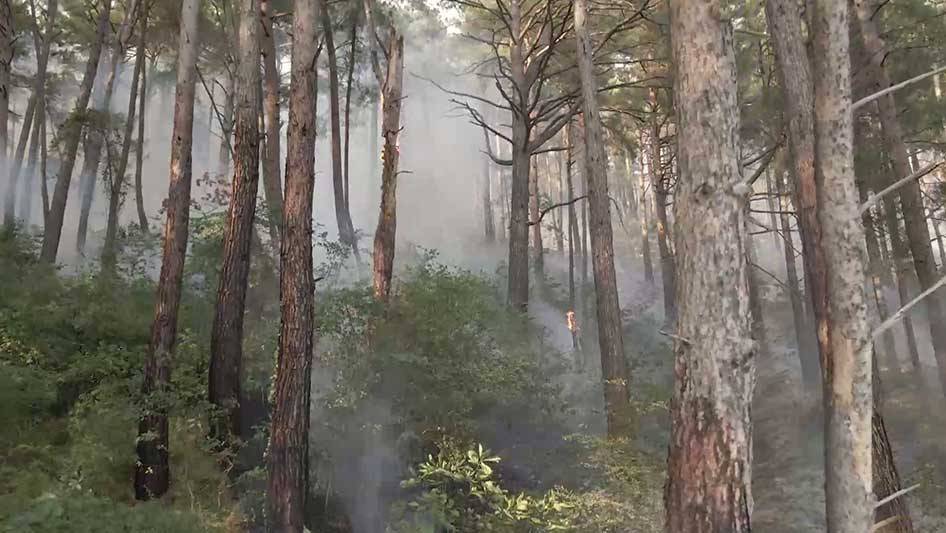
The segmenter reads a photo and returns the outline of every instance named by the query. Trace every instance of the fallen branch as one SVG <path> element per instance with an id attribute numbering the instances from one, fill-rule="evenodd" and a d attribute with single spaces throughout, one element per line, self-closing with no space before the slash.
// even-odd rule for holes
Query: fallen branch
<path id="1" fill-rule="evenodd" d="M 890 317 L 878 326 L 872 333 L 872 338 L 876 339 L 882 334 L 902 319 L 908 311 L 926 297 L 933 293 L 946 283 L 946 277 L 942 277 L 936 283 L 903 306 Z"/>
<path id="2" fill-rule="evenodd" d="M 902 489 L 890 495 L 879 501 L 874 505 L 875 509 L 880 507 L 898 498 L 911 492 L 920 486 L 920 484 L 915 484 L 907 488 Z"/>
<path id="3" fill-rule="evenodd" d="M 662 330 L 658 330 L 659 333 L 672 339 L 680 342 L 688 346 L 692 345 L 691 341 L 685 338 L 675 334 Z"/>
<path id="4" fill-rule="evenodd" d="M 546 208 L 541 211 L 537 220 L 528 222 L 528 226 L 533 226 L 537 224 L 541 223 L 541 221 L 547 213 L 557 208 L 567 206 L 573 204 L 578 201 L 587 198 L 587 195 L 583 195 L 572 199 L 572 200 L 555 204 Z"/>
<path id="5" fill-rule="evenodd" d="M 926 166 L 907 176 L 901 179 L 877 193 L 872 195 L 860 206 L 859 214 L 862 215 L 865 213 L 882 198 L 900 188 L 910 182 L 919 179 L 928 174 L 944 163 L 941 161 Z"/>
<path id="6" fill-rule="evenodd" d="M 913 83 L 946 71 L 946 67 L 939 67 L 923 74 L 914 77 L 867 96 L 853 103 L 851 107 L 852 111 L 864 105 Z"/>

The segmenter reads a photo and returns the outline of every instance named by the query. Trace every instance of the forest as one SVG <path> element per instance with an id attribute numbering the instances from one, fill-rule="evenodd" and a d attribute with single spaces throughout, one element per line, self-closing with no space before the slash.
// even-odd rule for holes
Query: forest
<path id="1" fill-rule="evenodd" d="M 572 533 L 906 533 L 946 530 L 946 1 L 922 0 L 0 0 L 0 532 Z"/>

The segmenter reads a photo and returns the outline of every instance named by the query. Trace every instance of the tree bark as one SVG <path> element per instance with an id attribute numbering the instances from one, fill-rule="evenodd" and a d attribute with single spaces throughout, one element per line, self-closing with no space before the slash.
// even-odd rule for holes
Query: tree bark
<path id="1" fill-rule="evenodd" d="M 818 359 L 818 348 L 815 342 L 813 326 L 805 311 L 805 307 L 801 295 L 799 279 L 796 264 L 796 249 L 793 241 L 790 217 L 788 213 L 792 208 L 784 182 L 784 177 L 780 175 L 782 165 L 779 165 L 779 172 L 775 177 L 776 190 L 779 200 L 779 217 L 785 258 L 787 283 L 789 287 L 789 296 L 791 301 L 795 334 L 802 380 L 802 384 L 817 383 L 820 379 L 820 371 Z"/>
<path id="2" fill-rule="evenodd" d="M 353 11 L 353 18 L 350 36 L 350 44 L 347 68 L 345 107 L 344 158 L 344 187 L 346 208 L 351 212 L 350 201 L 350 145 L 351 123 L 351 102 L 354 80 L 354 75 L 356 60 L 358 29 L 360 16 L 359 15 L 360 11 L 356 7 Z"/>
<path id="3" fill-rule="evenodd" d="M 136 143 L 135 193 L 139 228 L 144 232 L 148 232 L 149 226 L 147 215 L 144 207 L 143 190 L 143 169 L 145 125 L 145 116 L 147 97 L 147 67 L 141 71 L 140 94 L 138 100 L 138 129 Z M 146 50 L 146 32 L 148 20 L 146 15 L 141 22 L 142 26 L 139 45 L 144 53 Z"/>
<path id="4" fill-rule="evenodd" d="M 260 4 L 261 8 L 262 31 L 260 40 L 263 65 L 263 110 L 265 147 L 263 165 L 263 181 L 266 205 L 268 209 L 270 237 L 273 243 L 273 248 L 278 251 L 280 247 L 280 227 L 282 220 L 282 191 L 280 169 L 280 118 L 279 101 L 280 83 L 273 25 L 272 0 L 262 0 Z"/>
<path id="5" fill-rule="evenodd" d="M 624 351 L 621 316 L 614 262 L 613 238 L 607 175 L 607 162 L 597 96 L 597 86 L 593 61 L 594 45 L 591 40 L 587 20 L 587 0 L 575 0 L 573 4 L 578 66 L 581 83 L 582 108 L 585 119 L 584 137 L 585 151 L 585 167 L 588 186 L 588 203 L 590 208 L 592 263 L 595 285 L 598 331 L 608 436 L 614 438 L 625 436 L 629 426 L 628 399 L 628 373 Z"/>
<path id="6" fill-rule="evenodd" d="M 858 211 L 860 206 L 854 178 L 853 161 L 853 140 L 847 3 L 830 0 L 816 0 L 815 5 L 813 63 L 816 164 L 815 168 L 818 187 L 818 220 L 821 225 L 827 278 L 827 351 L 822 353 L 824 368 L 825 446 L 827 530 L 832 533 L 862 533 L 870 530 L 873 523 L 871 454 L 872 450 L 872 343 L 866 309 L 864 261 L 864 236 Z"/>
<path id="7" fill-rule="evenodd" d="M 529 182 L 529 218 L 532 222 L 538 220 L 539 214 L 539 199 L 540 195 L 539 182 L 539 174 L 537 161 L 534 157 L 529 159 L 532 167 L 530 171 Z M 540 223 L 531 224 L 532 233 L 533 267 L 538 282 L 541 282 L 544 275 L 544 250 L 542 232 Z"/>
<path id="8" fill-rule="evenodd" d="M 161 398 L 168 393 L 170 385 L 171 360 L 176 342 L 178 313 L 185 256 L 187 247 L 192 169 L 192 138 L 196 67 L 198 51 L 198 28 L 199 0 L 184 0 L 182 5 L 177 65 L 177 76 L 170 164 L 169 188 L 164 236 L 162 267 L 158 283 L 150 343 L 146 358 L 142 395 L 150 404 L 139 422 L 136 466 L 134 487 L 137 500 L 144 500 L 162 496 L 168 489 L 170 479 L 167 405 L 162 405 Z"/>
<path id="9" fill-rule="evenodd" d="M 228 174 L 230 170 L 231 152 L 231 145 L 233 129 L 235 74 L 231 72 L 229 64 L 225 69 L 226 73 L 226 81 L 227 85 L 224 89 L 224 107 L 220 118 L 221 136 L 218 157 L 218 173 L 222 175 Z"/>
<path id="10" fill-rule="evenodd" d="M 112 272 L 116 264 L 117 256 L 117 245 L 118 219 L 122 203 L 125 178 L 131 145 L 131 140 L 135 125 L 135 118 L 139 80 L 144 70 L 145 56 L 143 44 L 145 36 L 148 6 L 145 4 L 138 16 L 141 23 L 139 36 L 140 40 L 137 48 L 135 66 L 129 96 L 125 127 L 123 132 L 121 154 L 110 185 L 105 239 L 103 245 L 101 258 L 103 270 L 107 272 Z"/>
<path id="11" fill-rule="evenodd" d="M 650 247 L 649 228 L 650 223 L 649 221 L 646 196 L 647 194 L 647 178 L 644 172 L 639 173 L 638 191 L 637 213 L 640 230 L 641 240 L 641 251 L 643 262 L 645 280 L 652 286 L 655 280 L 652 256 Z M 630 171 L 631 167 L 630 160 L 630 149 L 625 148 L 625 157 L 630 179 L 632 179 Z"/>
<path id="12" fill-rule="evenodd" d="M 113 47 L 107 72 L 105 87 L 98 86 L 92 98 L 94 108 L 100 115 L 92 119 L 102 123 L 87 129 L 83 165 L 80 175 L 81 206 L 77 233 L 76 248 L 80 254 L 84 252 L 88 231 L 88 226 L 102 151 L 108 141 L 106 134 L 108 128 L 110 104 L 119 63 L 123 61 L 125 47 L 132 33 L 136 20 L 138 0 L 129 0 L 120 28 Z M 97 89 L 102 89 L 101 94 Z"/>
<path id="13" fill-rule="evenodd" d="M 318 0 L 293 0 L 293 37 L 287 142 L 285 193 L 280 261 L 281 266 L 280 293 L 281 324 L 273 403 L 272 422 L 268 450 L 267 514 L 271 530 L 289 533 L 302 533 L 308 478 L 308 451 L 311 371 L 314 339 L 314 286 L 312 264 L 312 207 L 314 180 L 315 121 Z"/>
<path id="14" fill-rule="evenodd" d="M 327 0 L 322 0 L 320 7 L 320 15 L 328 61 L 329 79 L 329 94 L 333 187 L 336 220 L 339 234 L 339 240 L 344 244 L 352 248 L 354 255 L 358 257 L 357 243 L 355 237 L 353 224 L 346 200 L 343 170 L 340 114 L 338 66 L 333 33 L 333 26 Z"/>
<path id="15" fill-rule="evenodd" d="M 0 0 L 0 172 L 9 175 L 8 154 L 9 110 L 9 100 L 11 69 L 14 51 L 13 47 L 14 27 L 12 4 L 11 0 Z M 8 185 L 6 208 L 4 214 L 4 225 L 9 225 L 13 223 L 15 216 L 14 210 L 16 193 L 16 183 L 12 181 Z"/>
<path id="16" fill-rule="evenodd" d="M 62 155 L 56 183 L 47 218 L 40 259 L 49 265 L 55 262 L 59 247 L 65 210 L 78 148 L 83 128 L 81 118 L 86 114 L 99 60 L 109 26 L 109 17 L 111 9 L 111 0 L 100 0 L 96 37 L 91 46 L 79 92 L 73 111 L 59 133 L 59 138 L 63 141 Z"/>
<path id="17" fill-rule="evenodd" d="M 935 260 L 933 256 L 930 236 L 919 181 L 911 180 L 899 193 L 909 248 L 913 257 L 913 263 L 922 290 L 927 290 L 939 280 Z M 869 58 L 876 89 L 885 89 L 891 85 L 883 60 L 885 56 L 885 44 L 873 19 L 875 11 L 874 3 L 866 0 L 853 0 L 865 51 Z M 897 113 L 895 100 L 892 93 L 877 99 L 884 140 L 894 171 L 890 183 L 911 174 L 909 159 Z M 938 366 L 940 382 L 946 395 L 946 330 L 941 326 L 946 319 L 941 299 L 935 296 L 924 299 L 926 308 L 934 354 Z"/>
<path id="18" fill-rule="evenodd" d="M 489 244 L 493 243 L 495 239 L 495 234 L 494 217 L 492 209 L 491 179 L 492 169 L 492 163 L 488 157 L 483 157 L 483 178 L 481 197 L 484 221 L 484 234 L 485 242 Z M 488 150 L 491 142 L 488 131 L 484 129 L 484 135 L 486 144 Z"/>
<path id="19" fill-rule="evenodd" d="M 39 95 L 34 91 L 30 96 L 22 120 L 22 124 L 19 133 L 19 139 L 14 152 L 12 165 L 10 165 L 9 178 L 4 204 L 4 226 L 11 227 L 16 221 L 15 210 L 19 176 L 22 169 L 22 164 L 27 148 L 27 144 L 36 110 Z M 5 148 L 3 153 L 6 158 L 7 151 Z"/>
<path id="20" fill-rule="evenodd" d="M 382 156 L 382 191 L 378 224 L 375 232 L 373 252 L 373 284 L 375 297 L 381 301 L 387 302 L 390 294 L 396 243 L 397 212 L 396 207 L 396 191 L 398 174 L 400 121 L 403 83 L 403 38 L 392 26 L 387 49 L 387 72 L 382 84 L 382 134 L 384 141 Z M 369 31 L 373 31 L 373 25 L 369 25 Z"/>
<path id="21" fill-rule="evenodd" d="M 651 88 L 650 93 L 651 106 L 654 116 L 650 126 L 648 147 L 649 151 L 649 168 L 651 188 L 654 192 L 654 204 L 657 220 L 658 242 L 658 250 L 660 258 L 665 316 L 666 323 L 671 325 L 675 323 L 676 318 L 675 297 L 675 267 L 673 253 L 670 246 L 668 232 L 669 226 L 666 206 L 668 194 L 666 182 L 662 176 L 662 169 L 660 149 L 660 127 L 656 117 L 657 103 L 656 90 Z"/>
<path id="22" fill-rule="evenodd" d="M 233 448 L 242 436 L 240 403 L 241 399 L 243 327 L 248 279 L 251 260 L 250 249 L 255 215 L 259 176 L 259 102 L 258 95 L 260 76 L 259 4 L 257 0 L 242 0 L 240 4 L 240 18 L 238 36 L 237 80 L 235 87 L 234 173 L 223 243 L 223 254 L 214 319 L 211 334 L 211 350 L 208 387 L 210 401 L 218 410 L 211 422 L 211 436 L 219 440 L 222 447 Z"/>
<path id="23" fill-rule="evenodd" d="M 31 220 L 33 185 L 35 178 L 34 174 L 38 171 L 38 159 L 40 152 L 40 145 L 46 141 L 44 135 L 46 115 L 46 85 L 49 56 L 58 8 L 58 0 L 49 0 L 46 11 L 47 15 L 44 33 L 40 35 L 37 18 L 39 13 L 33 13 L 33 23 L 32 27 L 37 53 L 37 70 L 34 83 L 34 93 L 37 107 L 30 140 L 30 149 L 27 166 L 29 171 L 25 185 L 23 198 L 21 202 L 21 216 L 28 224 Z"/>
<path id="24" fill-rule="evenodd" d="M 910 252 L 903 240 L 900 228 L 897 205 L 893 195 L 886 195 L 883 200 L 883 207 L 887 232 L 890 239 L 899 300 L 901 305 L 911 300 L 910 289 L 915 278 L 910 266 L 911 261 Z M 910 360 L 914 371 L 919 371 L 921 366 L 915 329 L 912 320 L 912 313 L 907 312 L 904 316 L 902 322 L 907 343 Z"/>
<path id="25" fill-rule="evenodd" d="M 718 3 L 683 0 L 670 4 L 670 25 L 674 70 L 674 95 L 678 117 L 678 180 L 674 206 L 677 242 L 678 319 L 675 352 L 675 392 L 671 405 L 671 433 L 666 492 L 667 532 L 750 532 L 752 427 L 750 417 L 750 403 L 755 380 L 755 347 L 752 339 L 745 244 L 745 197 L 733 192 L 742 179 L 739 146 L 736 70 L 731 28 L 722 22 Z"/>
<path id="26" fill-rule="evenodd" d="M 823 253 L 821 247 L 821 229 L 817 219 L 817 192 L 814 169 L 814 108 L 812 76 L 801 25 L 803 20 L 799 5 L 789 0 L 768 0 L 765 7 L 769 31 L 772 36 L 784 98 L 792 165 L 791 169 L 794 180 L 794 197 L 799 227 L 799 235 L 802 245 L 806 292 L 813 298 L 823 298 L 827 293 Z M 817 332 L 818 354 L 823 353 L 827 339 L 820 333 L 826 330 L 826 302 L 810 299 L 815 324 L 813 331 Z M 805 382 L 806 389 L 810 392 L 818 391 L 820 373 L 814 382 Z"/>

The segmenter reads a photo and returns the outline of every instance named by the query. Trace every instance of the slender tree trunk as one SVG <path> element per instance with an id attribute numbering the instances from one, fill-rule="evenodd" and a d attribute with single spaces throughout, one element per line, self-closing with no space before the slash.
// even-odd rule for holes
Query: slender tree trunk
<path id="1" fill-rule="evenodd" d="M 932 251 L 931 242 L 919 181 L 911 179 L 899 192 L 908 243 L 913 259 L 913 263 L 922 291 L 931 288 L 939 279 Z M 894 97 L 892 93 L 877 99 L 883 135 L 894 171 L 890 179 L 891 183 L 911 174 L 911 168 L 899 121 Z M 853 0 L 865 50 L 869 58 L 877 91 L 891 86 L 883 60 L 885 56 L 885 45 L 873 18 L 875 11 L 874 3 L 866 0 Z M 929 297 L 924 300 L 926 308 L 934 354 L 938 366 L 940 382 L 946 395 L 946 330 L 942 326 L 946 318 L 941 298 Z"/>
<path id="2" fill-rule="evenodd" d="M 243 328 L 247 286 L 251 260 L 250 249 L 255 213 L 259 176 L 259 103 L 258 94 L 260 78 L 259 4 L 257 0 L 241 0 L 238 41 L 237 78 L 235 89 L 234 170 L 231 193 L 223 244 L 223 255 L 214 320 L 211 335 L 211 351 L 208 388 L 210 402 L 219 410 L 211 425 L 211 435 L 220 440 L 222 446 L 233 447 L 236 440 L 242 437 L 240 411 Z"/>
<path id="3" fill-rule="evenodd" d="M 493 243 L 495 239 L 495 234 L 494 217 L 492 209 L 491 179 L 492 167 L 491 160 L 487 157 L 483 157 L 483 180 L 481 197 L 484 221 L 484 234 L 485 242 L 489 244 Z M 487 148 L 489 148 L 490 139 L 488 131 L 484 129 L 484 135 Z"/>
<path id="4" fill-rule="evenodd" d="M 4 226 L 11 227 L 16 221 L 15 210 L 19 178 L 21 172 L 23 159 L 27 149 L 27 144 L 38 100 L 38 94 L 34 91 L 29 98 L 23 117 L 18 140 L 9 173 L 9 181 L 4 203 Z M 4 159 L 8 149 L 3 149 Z"/>
<path id="5" fill-rule="evenodd" d="M 776 192 L 779 199 L 779 218 L 785 257 L 787 282 L 792 307 L 795 333 L 802 380 L 802 384 L 817 383 L 820 378 L 820 372 L 818 358 L 818 348 L 815 342 L 813 325 L 806 314 L 801 295 L 799 279 L 796 264 L 796 249 L 793 241 L 790 217 L 788 213 L 792 208 L 782 176 L 777 173 L 775 177 Z M 783 165 L 779 165 L 779 174 Z"/>
<path id="6" fill-rule="evenodd" d="M 669 226 L 666 206 L 668 194 L 665 183 L 668 183 L 662 177 L 662 172 L 660 150 L 660 133 L 659 124 L 654 116 L 649 133 L 649 166 L 651 187 L 654 193 L 654 204 L 657 221 L 658 239 L 658 250 L 660 258 L 665 316 L 667 324 L 674 324 L 676 319 L 675 296 L 675 267 L 673 253 L 670 247 L 668 232 Z M 650 89 L 652 108 L 656 110 L 656 90 Z"/>
<path id="7" fill-rule="evenodd" d="M 48 190 L 47 167 L 47 125 L 48 117 L 44 117 L 40 134 L 41 139 L 40 152 L 40 166 L 39 175 L 41 182 L 41 190 L 43 214 L 44 230 L 47 227 L 50 207 Z"/>
<path id="8" fill-rule="evenodd" d="M 28 163 L 29 172 L 24 189 L 24 196 L 21 203 L 22 218 L 29 224 L 31 217 L 34 174 L 38 171 L 37 161 L 40 150 L 39 145 L 45 142 L 46 100 L 46 86 L 48 62 L 58 10 L 58 0 L 48 0 L 46 14 L 46 24 L 43 35 L 39 34 L 38 13 L 33 13 L 32 30 L 34 34 L 34 41 L 38 60 L 33 92 L 35 96 L 37 108 L 30 141 L 30 149 Z"/>
<path id="9" fill-rule="evenodd" d="M 149 225 L 147 215 L 144 207 L 143 188 L 143 171 L 145 124 L 145 115 L 147 96 L 147 68 L 143 68 L 141 74 L 138 116 L 138 129 L 136 143 L 135 191 L 136 204 L 139 228 L 144 232 L 149 232 Z M 139 46 L 146 51 L 146 30 L 148 21 L 146 15 L 142 23 L 142 27 Z"/>
<path id="10" fill-rule="evenodd" d="M 145 56 L 143 44 L 145 35 L 148 6 L 144 5 L 139 13 L 140 27 L 140 41 L 137 48 L 135 66 L 129 94 L 129 100 L 125 126 L 123 131 L 121 153 L 117 167 L 114 172 L 109 194 L 109 200 L 105 238 L 102 250 L 102 262 L 103 270 L 110 272 L 114 270 L 117 258 L 117 237 L 120 211 L 124 194 L 125 178 L 131 146 L 131 141 L 135 126 L 135 118 L 139 80 L 144 70 Z"/>
<path id="11" fill-rule="evenodd" d="M 638 190 L 637 215 L 640 228 L 641 242 L 641 252 L 643 260 L 644 272 L 645 279 L 652 287 L 655 280 L 649 235 L 649 221 L 646 197 L 647 193 L 647 177 L 643 171 L 639 175 Z M 630 150 L 625 149 L 626 166 L 630 171 Z"/>
<path id="12" fill-rule="evenodd" d="M 167 491 L 170 480 L 167 407 L 161 400 L 168 392 L 170 385 L 171 360 L 176 342 L 178 313 L 185 256 L 187 247 L 192 169 L 192 143 L 196 66 L 198 51 L 198 26 L 199 0 L 184 0 L 182 5 L 177 66 L 177 76 L 170 164 L 169 188 L 164 236 L 162 268 L 158 282 L 150 345 L 146 357 L 142 395 L 150 403 L 139 423 L 136 466 L 134 487 L 137 500 L 143 500 L 161 496 Z"/>
<path id="13" fill-rule="evenodd" d="M 233 128 L 233 123 L 235 88 L 235 74 L 232 73 L 229 68 L 226 68 L 226 83 L 224 99 L 224 107 L 220 119 L 221 133 L 221 137 L 218 156 L 218 173 L 222 175 L 228 174 L 230 170 L 231 151 L 231 147 Z"/>
<path id="14" fill-rule="evenodd" d="M 379 88 L 378 101 L 370 104 L 369 145 L 370 154 L 368 159 L 370 167 L 370 176 L 380 176 L 380 171 L 379 167 L 380 155 L 379 140 L 380 136 L 379 129 L 379 110 L 382 104 L 380 100 L 380 86 Z"/>
<path id="15" fill-rule="evenodd" d="M 403 38 L 393 27 L 387 47 L 387 71 L 382 87 L 383 112 L 382 117 L 382 135 L 384 139 L 382 175 L 382 192 L 379 219 L 374 239 L 373 258 L 373 282 L 375 298 L 387 302 L 390 293 L 396 242 L 397 213 L 396 208 L 396 191 L 398 174 L 400 121 L 403 83 Z"/>
<path id="16" fill-rule="evenodd" d="M 813 65 L 816 154 L 816 178 L 818 185 L 818 218 L 821 225 L 827 277 L 827 323 L 828 351 L 823 353 L 824 373 L 826 500 L 828 531 L 832 533 L 862 533 L 870 530 L 873 523 L 872 500 L 872 472 L 869 458 L 872 451 L 872 342 L 866 310 L 865 277 L 863 262 L 864 231 L 858 216 L 859 203 L 854 177 L 847 3 L 830 0 L 816 0 L 814 18 L 814 58 Z"/>
<path id="17" fill-rule="evenodd" d="M 91 47 L 74 109 L 70 117 L 75 120 L 67 120 L 60 132 L 59 138 L 63 140 L 63 146 L 58 175 L 46 223 L 41 254 L 41 261 L 50 264 L 55 262 L 59 247 L 65 210 L 79 143 L 82 132 L 82 122 L 78 119 L 86 114 L 99 60 L 109 26 L 109 16 L 111 8 L 111 0 L 101 0 L 100 4 L 96 38 Z"/>
<path id="18" fill-rule="evenodd" d="M 280 291 L 281 325 L 273 402 L 272 422 L 267 456 L 268 462 L 267 505 L 270 530 L 288 533 L 302 533 L 308 478 L 308 452 L 311 372 L 314 338 L 314 286 L 312 264 L 312 207 L 314 180 L 315 121 L 318 0 L 294 0 L 293 35 L 287 140 L 285 195 L 280 261 L 281 268 Z"/>
<path id="19" fill-rule="evenodd" d="M 533 268 L 538 282 L 542 281 L 544 274 L 544 251 L 541 224 L 536 223 L 531 225 L 532 234 Z M 531 158 L 531 166 L 529 186 L 529 218 L 532 222 L 538 220 L 539 214 L 539 197 L 540 197 L 538 164 L 536 158 Z"/>
<path id="20" fill-rule="evenodd" d="M 897 205 L 892 195 L 886 195 L 883 200 L 886 227 L 890 238 L 900 306 L 911 300 L 910 289 L 913 279 L 913 273 L 910 267 L 911 260 L 909 250 L 903 240 L 899 225 Z M 916 335 L 912 320 L 912 313 L 907 312 L 903 318 L 902 322 L 907 342 L 910 360 L 914 371 L 920 371 L 921 365 Z"/>
<path id="21" fill-rule="evenodd" d="M 0 172 L 9 175 L 9 167 L 7 157 L 8 152 L 9 112 L 9 100 L 11 69 L 13 57 L 14 22 L 13 17 L 12 4 L 11 0 L 0 0 Z M 14 212 L 16 189 L 16 183 L 12 181 L 8 186 L 6 207 L 4 213 L 4 225 L 12 224 L 14 220 Z"/>
<path id="22" fill-rule="evenodd" d="M 565 251 L 564 239 L 565 225 L 565 211 L 561 210 L 558 210 L 558 216 L 556 240 L 557 248 L 560 254 L 564 255 Z M 566 202 L 564 182 L 563 161 L 560 151 L 557 158 L 558 168 L 557 174 L 558 180 L 558 192 L 559 190 L 558 201 L 561 202 Z"/>
<path id="23" fill-rule="evenodd" d="M 766 3 L 766 17 L 773 40 L 784 97 L 792 165 L 791 169 L 794 180 L 794 203 L 796 208 L 803 253 L 806 291 L 814 320 L 814 330 L 817 334 L 818 354 L 825 353 L 827 339 L 820 333 L 826 330 L 826 301 L 813 298 L 825 298 L 827 293 L 824 262 L 821 244 L 821 228 L 817 219 L 817 189 L 814 170 L 814 113 L 812 76 L 801 25 L 803 18 L 798 5 L 790 0 L 771 0 Z M 819 381 L 805 383 L 806 389 L 816 394 Z"/>
<path id="24" fill-rule="evenodd" d="M 750 532 L 752 427 L 749 410 L 755 379 L 755 348 L 752 339 L 745 246 L 745 198 L 732 192 L 741 181 L 736 75 L 731 26 L 722 22 L 718 3 L 684 0 L 670 4 L 670 25 L 674 72 L 674 94 L 678 123 L 677 131 L 679 175 L 674 202 L 677 245 L 678 318 L 675 351 L 675 392 L 671 405 L 671 432 L 666 491 L 667 531 L 673 533 Z"/>
<path id="25" fill-rule="evenodd" d="M 576 308 L 575 269 L 575 244 L 578 237 L 578 227 L 576 217 L 576 211 L 574 203 L 574 191 L 572 175 L 572 151 L 570 147 L 566 150 L 567 156 L 565 165 L 566 181 L 568 200 L 568 219 L 569 223 L 568 244 L 568 252 L 569 268 L 568 272 L 569 294 L 569 310 L 575 312 Z M 570 125 L 566 125 L 565 136 L 566 140 L 570 140 Z M 573 332 L 573 339 L 576 337 Z"/>
<path id="26" fill-rule="evenodd" d="M 331 139 L 333 186 L 336 219 L 339 235 L 339 240 L 351 248 L 357 258 L 358 253 L 351 216 L 347 206 L 343 170 L 340 116 L 338 65 L 335 47 L 332 22 L 327 0 L 322 0 L 320 7 L 321 22 L 327 55 L 329 75 L 329 99 L 331 126 Z M 381 133 L 386 136 L 386 131 Z"/>
<path id="27" fill-rule="evenodd" d="M 121 25 L 113 47 L 107 72 L 106 82 L 101 94 L 97 89 L 93 95 L 93 105 L 99 116 L 92 119 L 99 123 L 97 127 L 90 127 L 87 131 L 83 165 L 80 175 L 81 206 L 77 233 L 76 248 L 80 254 L 84 252 L 88 231 L 88 226 L 94 195 L 94 191 L 101 159 L 102 150 L 107 142 L 108 116 L 113 89 L 119 66 L 124 57 L 125 46 L 130 38 L 136 20 L 138 0 L 129 0 Z"/>
<path id="28" fill-rule="evenodd" d="M 270 237 L 275 251 L 280 249 L 280 227 L 282 220 L 282 191 L 280 169 L 280 119 L 279 100 L 280 84 L 272 14 L 272 0 L 260 0 L 261 9 L 262 31 L 260 41 L 263 65 L 263 112 L 265 139 L 263 167 L 263 181 L 266 205 L 268 209 Z"/>
<path id="29" fill-rule="evenodd" d="M 344 160 L 344 187 L 346 208 L 351 212 L 350 201 L 350 145 L 351 123 L 351 104 L 355 66 L 356 62 L 358 27 L 360 18 L 358 9 L 354 9 L 347 69 L 345 105 Z"/>
<path id="30" fill-rule="evenodd" d="M 621 317 L 614 263 L 613 238 L 607 175 L 607 162 L 598 102 L 593 57 L 594 45 L 591 41 L 587 21 L 587 0 L 574 0 L 574 17 L 583 111 L 585 119 L 584 137 L 585 151 L 585 173 L 587 177 L 591 224 L 592 263 L 595 285 L 598 332 L 607 421 L 608 435 L 613 438 L 625 435 L 628 428 L 628 373 L 624 352 Z"/>
<path id="31" fill-rule="evenodd" d="M 508 276 L 508 296 L 510 306 L 522 312 L 527 311 L 529 296 L 529 258 L 528 213 L 531 153 L 529 149 L 530 133 L 526 117 L 519 111 L 512 109 L 512 142 L 511 151 L 512 167 L 510 209 L 510 215 Z M 514 86 L 521 88 L 526 85 L 526 76 L 522 41 L 518 40 L 510 45 L 510 68 Z M 509 5 L 511 16 L 512 32 L 519 32 L 522 26 L 521 0 L 512 0 Z"/>

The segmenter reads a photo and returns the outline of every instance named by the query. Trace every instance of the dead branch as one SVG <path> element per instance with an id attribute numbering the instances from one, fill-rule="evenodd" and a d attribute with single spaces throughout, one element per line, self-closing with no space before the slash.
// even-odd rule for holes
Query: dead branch
<path id="1" fill-rule="evenodd" d="M 531 226 L 541 223 L 541 221 L 547 213 L 555 209 L 573 204 L 583 199 L 587 198 L 587 195 L 583 195 L 572 199 L 573 200 L 558 203 L 544 209 L 540 212 L 538 220 L 528 222 L 528 225 Z"/>
<path id="2" fill-rule="evenodd" d="M 885 196 L 895 191 L 910 182 L 919 179 L 928 174 L 943 164 L 945 162 L 941 161 L 926 166 L 907 176 L 901 179 L 877 193 L 872 195 L 860 206 L 859 214 L 862 215 L 866 212 L 881 199 Z"/>
<path id="3" fill-rule="evenodd" d="M 894 85 L 865 97 L 853 103 L 851 107 L 852 111 L 877 99 L 909 85 L 940 73 L 946 70 L 946 66 L 937 68 Z"/>

